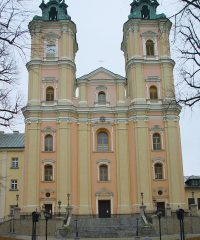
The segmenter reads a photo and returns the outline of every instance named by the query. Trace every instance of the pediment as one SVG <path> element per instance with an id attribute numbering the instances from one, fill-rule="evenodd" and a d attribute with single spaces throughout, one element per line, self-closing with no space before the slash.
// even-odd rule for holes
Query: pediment
<path id="1" fill-rule="evenodd" d="M 141 35 L 145 37 L 154 37 L 158 35 L 156 32 L 150 31 L 145 31 L 147 32 L 143 32 Z"/>
<path id="2" fill-rule="evenodd" d="M 102 67 L 99 68 L 93 71 L 88 74 L 81 76 L 83 77 L 78 78 L 78 81 L 85 80 L 91 81 L 92 80 L 119 80 L 117 79 L 125 80 L 125 78 L 124 77 L 114 73 L 109 70 L 106 69 Z"/>

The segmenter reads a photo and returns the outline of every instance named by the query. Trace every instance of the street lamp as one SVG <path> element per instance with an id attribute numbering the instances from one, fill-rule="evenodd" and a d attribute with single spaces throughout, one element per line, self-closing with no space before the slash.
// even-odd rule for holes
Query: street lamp
<path id="1" fill-rule="evenodd" d="M 68 208 L 69 206 L 70 194 L 69 192 L 67 195 L 68 204 Z"/>
<path id="2" fill-rule="evenodd" d="M 180 222 L 180 234 L 181 240 L 185 240 L 184 224 L 184 210 L 179 208 L 176 212 L 177 216 L 177 218 Z"/>
<path id="3" fill-rule="evenodd" d="M 144 194 L 145 193 L 141 192 L 141 203 L 142 207 L 144 204 L 143 200 L 144 196 Z"/>
<path id="4" fill-rule="evenodd" d="M 16 194 L 16 203 L 17 201 L 16 207 L 18 207 L 19 194 Z"/>
<path id="5" fill-rule="evenodd" d="M 191 193 L 192 195 L 192 199 L 194 205 L 195 203 L 195 198 L 193 190 Z"/>
<path id="6" fill-rule="evenodd" d="M 138 216 L 136 219 L 136 236 L 139 236 L 138 221 L 139 221 Z"/>
<path id="7" fill-rule="evenodd" d="M 156 214 L 158 218 L 159 222 L 159 232 L 160 240 L 161 240 L 161 220 L 162 212 L 161 211 L 157 211 Z"/>
<path id="8" fill-rule="evenodd" d="M 59 215 L 60 216 L 61 203 L 60 199 L 58 202 Z"/>
<path id="9" fill-rule="evenodd" d="M 74 240 L 79 239 L 78 232 L 78 219 L 76 214 L 75 224 L 76 232 L 75 238 L 73 239 L 76 239 Z"/>
<path id="10" fill-rule="evenodd" d="M 50 217 L 50 214 L 48 210 L 46 210 L 44 211 L 44 215 L 46 222 L 46 230 L 45 234 L 46 236 L 46 240 L 47 240 L 47 227 L 48 221 Z"/>

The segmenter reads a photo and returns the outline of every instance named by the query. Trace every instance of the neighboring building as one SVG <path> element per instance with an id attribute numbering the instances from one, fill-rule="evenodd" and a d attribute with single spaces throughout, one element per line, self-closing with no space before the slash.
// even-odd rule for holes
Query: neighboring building
<path id="1" fill-rule="evenodd" d="M 0 132 L 0 221 L 6 216 L 12 213 L 12 209 L 17 205 L 17 201 L 20 206 L 22 202 L 23 190 L 23 175 L 24 153 L 24 134 L 17 132 L 12 133 L 14 134 L 3 133 L 5 132 Z M 17 194 L 19 196 L 18 201 L 16 198 Z"/>
<path id="2" fill-rule="evenodd" d="M 20 203 L 21 213 L 30 213 L 36 209 L 40 210 L 43 206 L 53 212 L 58 211 L 58 201 L 61 201 L 61 210 L 64 211 L 67 204 L 67 194 L 70 193 L 70 202 L 77 214 L 96 214 L 100 217 L 109 217 L 113 214 L 130 214 L 138 212 L 142 201 L 147 207 L 147 211 L 155 211 L 155 206 L 164 210 L 167 205 L 174 211 L 179 207 L 186 208 L 184 187 L 179 125 L 180 106 L 174 102 L 173 75 L 174 62 L 171 58 L 169 42 L 171 23 L 163 14 L 156 14 L 157 1 L 145 0 L 133 1 L 128 21 L 124 25 L 123 30 L 124 34 L 121 48 L 125 56 L 126 78 L 103 68 L 99 68 L 77 79 L 76 74 L 75 55 L 78 49 L 76 38 L 76 26 L 67 13 L 67 6 L 63 1 L 51 0 L 46 3 L 41 2 L 42 17 L 35 16 L 28 26 L 32 39 L 31 58 L 27 65 L 29 76 L 28 104 L 23 109 L 25 120 L 25 150 L 22 141 L 19 149 L 25 152 L 18 152 L 12 149 L 7 153 L 2 170 L 3 175 L 8 177 L 7 182 L 14 180 L 11 185 L 14 189 L 20 185 Z M 8 214 L 9 208 L 15 201 L 15 191 L 10 191 L 7 196 L 9 200 L 3 204 L 4 213 Z M 24 157 L 23 173 L 21 167 L 17 170 L 9 167 L 17 165 L 17 157 L 20 165 Z M 75 97 L 75 92 L 78 87 L 80 96 Z M 14 174 L 14 170 L 18 171 L 19 180 Z M 23 180 L 23 189 L 21 186 Z"/>
<path id="3" fill-rule="evenodd" d="M 185 177 L 185 189 L 186 203 L 189 205 L 187 206 L 190 210 L 190 206 L 191 204 L 195 204 L 197 205 L 197 209 L 200 214 L 200 176 L 193 176 L 193 175 L 189 177 Z"/>

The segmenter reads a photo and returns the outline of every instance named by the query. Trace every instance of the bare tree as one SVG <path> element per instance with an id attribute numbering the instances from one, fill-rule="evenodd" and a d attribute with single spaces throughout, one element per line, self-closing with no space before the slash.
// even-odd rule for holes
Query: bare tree
<path id="1" fill-rule="evenodd" d="M 192 106 L 200 102 L 200 27 L 199 29 L 200 23 L 200 0 L 181 0 L 180 2 L 181 6 L 180 10 L 173 16 L 175 19 L 175 37 L 178 47 L 180 54 L 181 62 L 180 75 L 181 80 L 178 86 L 178 91 L 177 100 L 181 105 Z"/>
<path id="2" fill-rule="evenodd" d="M 17 73 L 16 56 L 24 55 L 25 40 L 25 36 L 27 32 L 26 28 L 24 24 L 25 20 L 27 16 L 27 12 L 23 9 L 22 2 L 15 0 L 1 0 L 0 3 L 0 125 L 6 127 L 10 126 L 12 121 L 17 115 L 20 111 L 21 107 L 21 103 L 20 98 L 17 93 L 16 88 Z"/>

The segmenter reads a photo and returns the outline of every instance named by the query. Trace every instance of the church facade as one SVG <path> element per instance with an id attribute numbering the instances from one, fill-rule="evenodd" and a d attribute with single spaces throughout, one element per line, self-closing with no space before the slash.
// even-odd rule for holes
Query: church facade
<path id="1" fill-rule="evenodd" d="M 26 213 L 45 208 L 53 213 L 58 211 L 58 201 L 62 210 L 67 206 L 69 200 L 74 212 L 81 215 L 98 215 L 102 217 L 109 217 L 113 214 L 128 214 L 137 213 L 141 204 L 146 205 L 146 211 L 153 211 L 157 208 L 164 210 L 168 207 L 175 211 L 178 207 L 185 208 L 185 198 L 179 124 L 180 107 L 175 103 L 173 73 L 174 63 L 170 54 L 169 38 L 171 23 L 164 14 L 157 14 L 155 9 L 159 6 L 157 1 L 141 0 L 132 2 L 130 14 L 123 28 L 123 37 L 121 48 L 124 53 L 126 77 L 121 76 L 104 68 L 99 68 L 77 79 L 75 57 L 78 47 L 76 36 L 76 26 L 67 12 L 67 6 L 64 1 L 53 0 L 41 4 L 42 16 L 35 16 L 29 25 L 32 42 L 31 46 L 31 58 L 27 65 L 29 76 L 28 99 L 27 105 L 23 109 L 25 120 L 25 142 L 23 166 L 23 179 L 20 188 L 20 203 L 21 212 Z M 79 93 L 78 98 L 75 93 L 77 88 Z"/>

